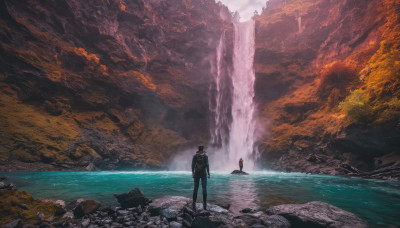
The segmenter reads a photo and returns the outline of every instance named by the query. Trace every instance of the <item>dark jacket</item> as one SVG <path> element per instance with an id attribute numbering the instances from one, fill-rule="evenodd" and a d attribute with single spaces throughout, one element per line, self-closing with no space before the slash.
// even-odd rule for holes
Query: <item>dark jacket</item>
<path id="1" fill-rule="evenodd" d="M 206 153 L 206 151 L 197 151 L 195 155 L 193 156 L 192 163 L 192 174 L 200 175 L 205 174 L 206 174 L 210 175 L 209 166 L 208 157 Z M 199 173 L 195 173 L 195 166 L 196 156 L 200 156 L 201 155 L 204 154 L 205 164 L 205 168 L 203 172 Z"/>

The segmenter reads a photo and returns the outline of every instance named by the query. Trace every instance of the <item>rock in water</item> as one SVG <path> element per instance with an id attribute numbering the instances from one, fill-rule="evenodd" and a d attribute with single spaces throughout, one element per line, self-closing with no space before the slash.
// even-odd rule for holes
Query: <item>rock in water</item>
<path id="1" fill-rule="evenodd" d="M 343 210 L 327 203 L 316 201 L 303 204 L 287 204 L 271 207 L 267 209 L 267 213 L 281 215 L 291 222 L 292 227 L 319 227 L 342 228 L 361 228 L 368 227 L 367 223 L 352 213 Z"/>
<path id="2" fill-rule="evenodd" d="M 140 188 L 133 188 L 129 193 L 115 194 L 113 195 L 117 198 L 118 202 L 119 203 L 120 203 L 122 208 L 130 208 L 140 206 L 138 205 L 144 206 L 148 205 L 151 201 L 143 195 L 139 189 Z"/>
<path id="3" fill-rule="evenodd" d="M 231 174 L 240 175 L 247 175 L 249 174 L 243 171 L 238 170 L 234 170 Z"/>
<path id="4" fill-rule="evenodd" d="M 78 204 L 74 210 L 74 216 L 78 218 L 80 218 L 95 211 L 101 206 L 100 203 L 94 200 L 90 199 L 86 199 L 84 200 Z"/>

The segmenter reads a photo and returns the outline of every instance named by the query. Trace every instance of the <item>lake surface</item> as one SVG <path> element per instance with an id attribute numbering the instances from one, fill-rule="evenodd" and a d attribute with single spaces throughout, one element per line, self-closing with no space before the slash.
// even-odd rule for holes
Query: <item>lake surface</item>
<path id="1" fill-rule="evenodd" d="M 351 212 L 369 222 L 372 227 L 400 227 L 400 181 L 378 180 L 373 180 L 357 178 L 348 178 L 333 176 L 261 171 L 254 172 L 247 176 L 237 176 L 224 173 L 212 173 L 211 179 L 208 180 L 208 195 L 209 201 L 214 203 L 223 202 L 231 203 L 231 210 L 235 212 L 247 207 L 264 209 L 270 206 L 288 203 L 303 203 L 313 201 L 323 201 L 334 205 Z M 150 198 L 155 198 L 167 195 L 177 195 L 191 198 L 193 187 L 193 182 L 190 172 L 146 172 L 142 171 L 126 172 L 113 171 L 83 172 L 69 171 L 71 172 L 22 172 L 0 173 L 0 175 L 8 176 L 10 181 L 16 184 L 17 188 L 30 192 L 35 198 L 44 199 L 61 199 L 69 202 L 78 198 L 91 198 L 99 201 L 105 205 L 117 205 L 117 201 L 112 194 L 127 192 L 135 187 L 139 187 L 143 194 Z M 199 189 L 198 202 L 202 202 L 201 189 Z"/>

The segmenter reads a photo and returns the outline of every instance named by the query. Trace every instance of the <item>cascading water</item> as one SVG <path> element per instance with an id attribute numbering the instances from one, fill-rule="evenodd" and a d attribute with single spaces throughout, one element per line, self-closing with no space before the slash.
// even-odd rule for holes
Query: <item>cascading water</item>
<path id="1" fill-rule="evenodd" d="M 212 155 L 215 169 L 230 170 L 237 169 L 239 159 L 244 158 L 244 170 L 253 170 L 258 155 L 258 151 L 255 145 L 256 140 L 256 124 L 254 119 L 255 105 L 253 100 L 254 96 L 254 87 L 255 75 L 253 66 L 254 54 L 254 20 L 244 22 L 234 21 L 235 37 L 234 35 L 232 62 L 226 61 L 226 48 L 224 42 L 225 38 L 223 34 L 217 49 L 216 62 L 216 71 L 210 99 L 210 110 L 214 115 L 213 123 L 211 129 L 211 149 L 214 153 Z M 232 64 L 231 71 L 227 64 Z M 223 77 L 229 77 L 229 79 Z"/>
<path id="2" fill-rule="evenodd" d="M 235 36 L 233 62 L 233 66 L 234 70 L 232 76 L 233 91 L 232 108 L 232 121 L 230 129 L 229 148 L 229 164 L 236 164 L 241 156 L 245 161 L 247 171 L 254 169 L 254 155 L 257 155 L 257 151 L 254 150 L 255 136 L 255 132 L 254 111 L 255 107 L 253 99 L 254 97 L 254 88 L 255 74 L 253 66 L 254 58 L 254 20 L 235 24 Z"/>

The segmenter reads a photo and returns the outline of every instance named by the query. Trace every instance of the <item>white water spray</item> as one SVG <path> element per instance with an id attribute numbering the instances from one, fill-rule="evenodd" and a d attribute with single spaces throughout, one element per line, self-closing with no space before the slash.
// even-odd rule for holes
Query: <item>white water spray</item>
<path id="1" fill-rule="evenodd" d="M 210 110 L 214 115 L 214 123 L 211 130 L 211 150 L 213 165 L 213 169 L 230 171 L 234 169 L 238 169 L 238 162 L 240 158 L 244 158 L 244 170 L 249 171 L 253 170 L 255 166 L 255 162 L 258 157 L 258 151 L 256 145 L 256 125 L 254 115 L 255 110 L 254 97 L 254 89 L 255 75 L 253 65 L 255 48 L 254 47 L 254 20 L 244 22 L 234 22 L 235 33 L 232 62 L 232 71 L 222 70 L 227 68 L 225 61 L 222 61 L 224 57 L 224 36 L 222 36 L 217 50 L 216 67 L 216 71 L 214 81 L 214 91 L 215 95 L 210 98 L 215 99 L 210 101 Z M 223 73 L 228 74 L 230 80 L 222 80 Z M 220 87 L 222 82 L 231 84 L 229 87 Z M 230 94 L 230 100 L 226 99 L 226 94 Z"/>

